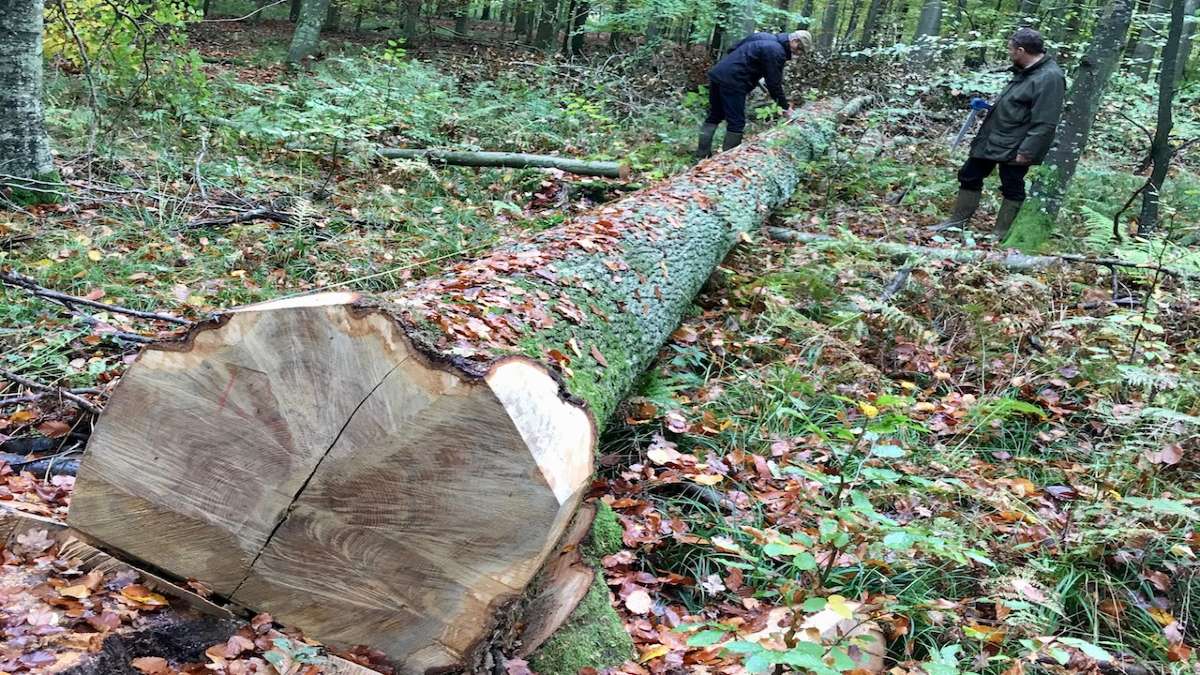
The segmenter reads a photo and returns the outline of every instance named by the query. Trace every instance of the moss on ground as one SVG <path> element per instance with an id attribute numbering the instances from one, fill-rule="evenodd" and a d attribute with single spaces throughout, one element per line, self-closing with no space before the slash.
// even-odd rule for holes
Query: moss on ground
<path id="1" fill-rule="evenodd" d="M 62 187 L 62 179 L 56 170 L 48 173 L 36 175 L 26 183 L 23 179 L 10 179 L 9 183 L 0 185 L 3 189 L 4 195 L 7 200 L 20 207 L 42 204 L 57 204 L 63 202 L 63 196 L 60 191 Z"/>

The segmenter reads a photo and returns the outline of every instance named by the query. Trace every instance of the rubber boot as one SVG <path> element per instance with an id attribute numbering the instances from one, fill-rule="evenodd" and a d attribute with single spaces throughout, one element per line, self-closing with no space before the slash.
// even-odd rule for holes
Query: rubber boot
<path id="1" fill-rule="evenodd" d="M 700 127 L 698 144 L 694 160 L 699 161 L 711 156 L 713 138 L 718 126 L 717 124 L 705 123 Z"/>
<path id="2" fill-rule="evenodd" d="M 998 241 L 1002 241 L 1006 238 L 1013 223 L 1023 205 L 1023 201 L 1019 201 L 1003 199 L 1000 207 L 997 213 L 995 227 L 993 233 Z"/>
<path id="3" fill-rule="evenodd" d="M 723 139 L 722 150 L 727 151 L 741 144 L 743 133 L 729 132 L 727 131 Z"/>
<path id="4" fill-rule="evenodd" d="M 937 231 L 966 226 L 977 210 L 981 199 L 981 192 L 959 189 L 950 218 L 937 224 L 934 228 Z"/>

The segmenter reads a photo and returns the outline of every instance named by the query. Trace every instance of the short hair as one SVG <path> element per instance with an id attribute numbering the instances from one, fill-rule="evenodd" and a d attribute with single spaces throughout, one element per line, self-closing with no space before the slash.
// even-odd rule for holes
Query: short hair
<path id="1" fill-rule="evenodd" d="M 810 51 L 812 48 L 813 41 L 811 33 L 805 30 L 798 30 L 788 35 L 789 42 L 799 42 L 803 47 L 805 51 Z"/>
<path id="2" fill-rule="evenodd" d="M 1027 27 L 1022 27 L 1015 31 L 1010 38 L 1009 42 L 1012 46 L 1021 48 L 1026 52 L 1033 55 L 1039 55 L 1045 53 L 1045 47 L 1044 40 L 1040 32 L 1034 29 Z"/>

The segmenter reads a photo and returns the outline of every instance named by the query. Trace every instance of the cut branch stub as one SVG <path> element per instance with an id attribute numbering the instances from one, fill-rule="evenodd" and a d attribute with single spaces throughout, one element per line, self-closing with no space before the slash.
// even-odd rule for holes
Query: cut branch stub
<path id="1" fill-rule="evenodd" d="M 101 419 L 81 467 L 69 520 L 75 528 L 177 577 L 195 577 L 228 598 L 298 627 L 323 643 L 371 645 L 386 652 L 406 673 L 469 667 L 505 606 L 527 594 L 529 582 L 556 548 L 592 474 L 596 430 L 653 360 L 701 287 L 739 238 L 790 197 L 808 162 L 822 152 L 834 133 L 834 110 L 825 106 L 653 188 L 642 191 L 414 285 L 371 299 L 340 292 L 251 306 L 194 329 L 184 341 L 147 350 L 124 376 Z M 540 598 L 578 598 L 541 589 Z"/>

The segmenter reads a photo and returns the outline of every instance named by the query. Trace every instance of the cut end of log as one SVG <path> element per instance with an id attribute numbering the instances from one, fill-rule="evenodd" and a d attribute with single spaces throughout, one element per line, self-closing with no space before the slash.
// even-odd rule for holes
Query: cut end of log
<path id="1" fill-rule="evenodd" d="M 72 526 L 112 548 L 180 578 L 197 578 L 226 598 L 300 628 L 334 645 L 369 644 L 384 651 L 407 672 L 458 668 L 488 636 L 495 609 L 520 595 L 565 531 L 591 479 L 596 429 L 587 411 L 560 396 L 560 384 L 543 366 L 522 357 L 498 361 L 480 379 L 422 353 L 388 312 L 349 293 L 333 293 L 261 304 L 234 311 L 194 332 L 186 343 L 145 351 L 122 380 L 94 434 L 80 470 L 69 521 Z"/>

